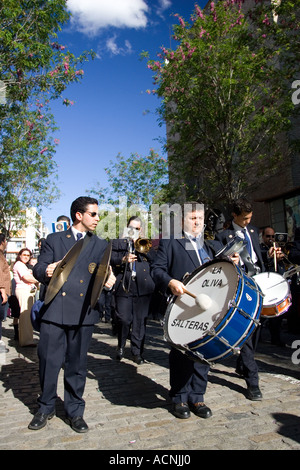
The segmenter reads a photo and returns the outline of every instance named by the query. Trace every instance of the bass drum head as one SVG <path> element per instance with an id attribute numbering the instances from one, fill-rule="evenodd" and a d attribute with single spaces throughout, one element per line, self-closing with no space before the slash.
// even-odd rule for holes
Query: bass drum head
<path id="1" fill-rule="evenodd" d="M 218 325 L 226 314 L 228 310 L 230 301 L 235 300 L 240 280 L 234 264 L 225 260 L 219 261 L 214 260 L 202 266 L 192 273 L 184 282 L 188 291 L 195 295 L 204 294 L 210 298 L 211 303 L 208 309 L 203 311 L 192 297 L 188 294 L 184 294 L 179 297 L 173 297 L 166 310 L 164 327 L 166 339 L 175 345 L 179 345 L 183 346 L 202 338 L 213 328 L 216 329 Z"/>

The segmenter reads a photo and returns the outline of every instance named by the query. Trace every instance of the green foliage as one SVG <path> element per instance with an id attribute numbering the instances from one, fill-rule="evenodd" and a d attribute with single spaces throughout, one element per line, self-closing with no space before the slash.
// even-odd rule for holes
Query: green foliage
<path id="1" fill-rule="evenodd" d="M 57 35 L 61 28 L 69 22 L 69 15 L 66 8 L 66 0 L 6 0 L 0 3 L 0 83 L 6 87 L 1 90 L 0 118 L 1 122 L 0 135 L 0 225 L 4 224 L 6 219 L 29 205 L 39 206 L 51 203 L 59 194 L 54 181 L 56 173 L 56 164 L 53 158 L 57 141 L 53 138 L 56 128 L 53 115 L 50 110 L 50 101 L 59 98 L 63 104 L 68 106 L 73 103 L 63 94 L 69 84 L 81 81 L 84 72 L 79 66 L 94 54 L 85 52 L 78 58 L 57 41 Z"/>
<path id="2" fill-rule="evenodd" d="M 95 188 L 88 191 L 98 198 L 100 205 L 100 222 L 97 228 L 97 233 L 100 237 L 109 239 L 116 238 L 122 235 L 123 230 L 130 216 L 137 215 L 141 217 L 144 231 L 144 236 L 154 232 L 152 225 L 151 214 L 151 204 L 159 204 L 162 200 L 163 191 L 167 181 L 168 168 L 166 160 L 158 155 L 152 148 L 148 156 L 141 156 L 136 153 L 132 153 L 128 158 L 124 158 L 122 155 L 118 154 L 115 161 L 110 161 L 109 166 L 105 168 L 108 178 L 108 187 L 103 188 L 99 185 Z"/>
<path id="3" fill-rule="evenodd" d="M 159 198 L 159 194 L 163 187 L 167 182 L 167 161 L 158 155 L 154 150 L 150 149 L 149 155 L 144 157 L 132 152 L 129 158 L 124 158 L 122 155 L 118 154 L 115 161 L 110 161 L 108 166 L 105 170 L 108 176 L 109 188 L 98 187 L 91 192 L 97 195 L 100 201 L 104 204 L 118 205 L 120 196 L 127 198 L 127 205 L 139 205 L 148 210 L 153 202 L 158 202 Z"/>
<path id="4" fill-rule="evenodd" d="M 242 8 L 244 2 L 237 0 L 210 2 L 204 13 L 196 4 L 190 24 L 181 18 L 174 28 L 174 37 L 179 43 L 175 50 L 163 48 L 157 59 L 148 61 L 148 67 L 153 70 L 157 96 L 162 99 L 159 114 L 161 120 L 168 122 L 168 134 L 167 149 L 172 176 L 166 197 L 177 201 L 191 197 L 213 204 L 222 199 L 228 206 L 234 198 L 245 195 L 278 171 L 285 155 L 292 149 L 290 143 L 282 141 L 278 136 L 290 129 L 293 116 L 300 111 L 294 107 L 291 98 L 291 83 L 299 71 L 299 21 L 294 10 L 299 2 L 284 2 L 275 8 L 270 2 L 257 2 L 253 10 L 245 12 Z M 294 39 L 298 32 L 296 45 Z"/>

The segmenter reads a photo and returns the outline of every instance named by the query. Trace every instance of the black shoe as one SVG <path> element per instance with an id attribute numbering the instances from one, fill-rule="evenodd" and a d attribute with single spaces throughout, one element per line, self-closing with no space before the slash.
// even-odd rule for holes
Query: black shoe
<path id="1" fill-rule="evenodd" d="M 123 358 L 124 354 L 124 349 L 122 348 L 118 348 L 117 351 L 116 358 L 117 360 L 121 360 Z"/>
<path id="2" fill-rule="evenodd" d="M 54 410 L 52 413 L 48 414 L 37 412 L 32 420 L 28 426 L 29 429 L 34 430 L 39 430 L 46 426 L 48 420 L 52 419 L 55 414 Z"/>
<path id="3" fill-rule="evenodd" d="M 186 419 L 190 418 L 190 411 L 189 407 L 187 403 L 174 403 L 172 406 L 172 413 L 178 418 L 182 419 Z"/>
<path id="4" fill-rule="evenodd" d="M 133 354 L 132 359 L 135 363 L 139 365 L 144 363 L 145 362 L 143 358 L 139 355 L 134 355 Z"/>
<path id="5" fill-rule="evenodd" d="M 189 405 L 192 412 L 197 416 L 205 419 L 210 417 L 212 416 L 212 412 L 210 408 L 206 406 L 203 402 L 200 402 L 192 404 Z"/>
<path id="6" fill-rule="evenodd" d="M 89 429 L 88 426 L 84 420 L 81 416 L 75 416 L 77 417 L 69 418 L 68 418 L 71 428 L 75 431 L 79 433 L 84 433 L 88 432 Z"/>
<path id="7" fill-rule="evenodd" d="M 249 386 L 246 391 L 245 396 L 250 400 L 254 401 L 258 401 L 262 400 L 262 394 L 258 386 L 257 387 L 253 386 Z"/>

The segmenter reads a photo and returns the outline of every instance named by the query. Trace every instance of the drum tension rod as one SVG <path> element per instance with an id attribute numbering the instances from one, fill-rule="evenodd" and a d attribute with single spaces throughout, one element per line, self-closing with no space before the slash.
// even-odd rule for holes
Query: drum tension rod
<path id="1" fill-rule="evenodd" d="M 214 328 L 211 328 L 207 333 L 212 336 L 213 336 L 214 339 L 217 339 L 228 347 L 233 353 L 237 355 L 240 354 L 240 348 L 235 347 L 230 345 L 228 341 L 224 338 L 223 337 L 219 337 L 216 333 Z"/>
<path id="2" fill-rule="evenodd" d="M 244 317 L 249 319 L 251 320 L 258 326 L 260 325 L 260 321 L 251 317 L 251 315 L 246 312 L 242 309 L 238 307 L 238 306 L 234 301 L 230 301 L 229 304 L 232 307 L 237 309 L 239 313 L 241 313 Z"/>
<path id="3" fill-rule="evenodd" d="M 256 287 L 255 287 L 246 281 L 245 284 L 253 290 L 254 287 L 254 291 L 263 297 L 265 297 L 265 295 L 260 289 L 257 284 Z"/>

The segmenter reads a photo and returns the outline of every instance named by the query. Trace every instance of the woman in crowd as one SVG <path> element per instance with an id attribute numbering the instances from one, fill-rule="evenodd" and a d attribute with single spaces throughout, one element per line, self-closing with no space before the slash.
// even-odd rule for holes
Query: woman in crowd
<path id="1" fill-rule="evenodd" d="M 33 330 L 30 315 L 31 309 L 34 302 L 38 281 L 33 277 L 32 272 L 27 265 L 31 261 L 32 254 L 30 250 L 26 248 L 22 248 L 18 254 L 13 269 L 13 275 L 16 283 L 15 294 L 18 300 L 20 307 L 20 319 L 14 318 L 14 325 L 15 331 L 18 330 L 19 346 L 35 346 L 33 339 Z"/>

